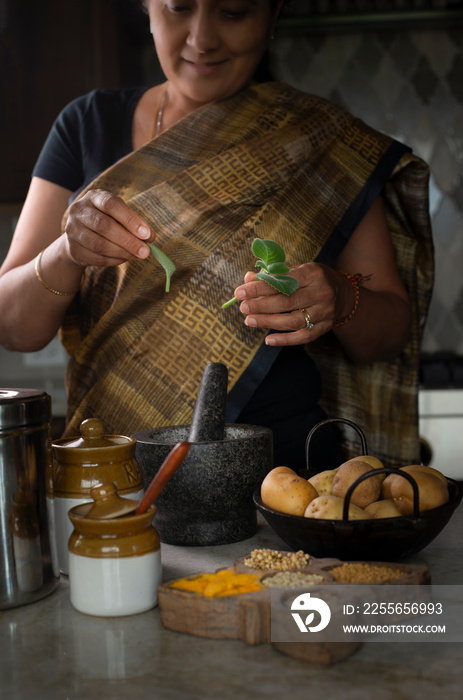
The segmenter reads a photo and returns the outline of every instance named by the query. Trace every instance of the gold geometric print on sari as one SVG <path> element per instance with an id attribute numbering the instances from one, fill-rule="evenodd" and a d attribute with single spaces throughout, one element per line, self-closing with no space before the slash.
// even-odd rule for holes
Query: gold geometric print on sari
<path id="1" fill-rule="evenodd" d="M 237 305 L 223 311 L 220 307 L 255 264 L 250 245 L 254 237 L 274 239 L 284 247 L 291 265 L 313 260 L 332 235 L 353 200 L 361 193 L 378 164 L 378 158 L 388 150 L 392 140 L 369 129 L 333 105 L 278 83 L 252 86 L 231 99 L 201 108 L 140 149 L 110 168 L 90 185 L 116 193 L 153 226 L 157 244 L 174 262 L 177 269 L 171 281 L 171 292 L 164 293 L 165 273 L 155 260 L 132 261 L 110 269 L 88 268 L 78 302 L 63 323 L 63 341 L 71 353 L 68 390 L 69 406 L 67 434 L 76 434 L 81 420 L 95 414 L 103 420 L 107 431 L 130 433 L 148 427 L 189 423 L 203 369 L 208 362 L 225 362 L 229 371 L 229 390 L 235 385 L 262 345 L 266 332 L 246 327 Z"/>

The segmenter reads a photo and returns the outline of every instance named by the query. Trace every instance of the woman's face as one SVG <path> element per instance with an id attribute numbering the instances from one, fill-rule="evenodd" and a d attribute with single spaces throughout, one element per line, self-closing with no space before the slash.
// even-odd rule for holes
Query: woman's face
<path id="1" fill-rule="evenodd" d="M 226 0 L 148 0 L 147 4 L 154 41 L 161 66 L 169 83 L 169 100 L 176 95 L 197 106 L 231 96 L 250 82 L 261 59 L 273 30 L 283 0 Z"/>

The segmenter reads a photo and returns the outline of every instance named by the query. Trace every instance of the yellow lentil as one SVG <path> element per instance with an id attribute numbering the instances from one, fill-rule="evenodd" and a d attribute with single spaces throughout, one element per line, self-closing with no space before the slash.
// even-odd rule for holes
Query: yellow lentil
<path id="1" fill-rule="evenodd" d="M 385 567 L 367 563 L 355 562 L 347 562 L 329 570 L 336 582 L 351 583 L 364 583 L 375 584 L 398 578 L 403 576 L 402 571 L 391 567 Z"/>

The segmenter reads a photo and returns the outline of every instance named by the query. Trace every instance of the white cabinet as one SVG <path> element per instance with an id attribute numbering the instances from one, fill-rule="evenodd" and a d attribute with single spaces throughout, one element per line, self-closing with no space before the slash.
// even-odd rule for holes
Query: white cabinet
<path id="1" fill-rule="evenodd" d="M 430 446 L 432 453 L 432 458 L 428 465 L 435 468 L 451 478 L 463 481 L 463 389 L 427 389 L 419 391 L 419 425 L 420 435 Z"/>

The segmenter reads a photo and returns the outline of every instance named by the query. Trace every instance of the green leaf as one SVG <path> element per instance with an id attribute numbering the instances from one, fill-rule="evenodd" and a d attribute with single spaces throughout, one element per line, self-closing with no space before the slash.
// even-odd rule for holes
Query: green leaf
<path id="1" fill-rule="evenodd" d="M 295 278 L 285 275 L 271 275 L 264 272 L 260 272 L 255 276 L 259 279 L 266 282 L 278 291 L 288 296 L 298 289 L 299 283 Z"/>
<path id="2" fill-rule="evenodd" d="M 152 254 L 161 265 L 164 269 L 166 274 L 166 280 L 165 291 L 168 292 L 170 291 L 170 280 L 172 275 L 176 268 L 174 264 L 166 254 L 158 248 L 152 243 L 147 243 L 150 249 Z"/>
<path id="3" fill-rule="evenodd" d="M 272 263 L 279 262 L 285 262 L 286 255 L 283 249 L 279 244 L 272 240 L 255 238 L 252 244 L 252 251 L 255 256 L 263 261 L 267 266 Z"/>
<path id="4" fill-rule="evenodd" d="M 255 267 L 257 267 L 266 272 L 268 272 L 268 268 L 265 262 L 260 259 L 258 259 L 255 264 Z"/>
<path id="5" fill-rule="evenodd" d="M 280 275 L 284 275 L 290 271 L 290 268 L 284 263 L 280 262 L 276 262 L 269 265 L 268 264 L 267 272 L 273 275 L 280 274 Z"/>
<path id="6" fill-rule="evenodd" d="M 255 238 L 252 244 L 252 252 L 258 258 L 255 265 L 262 270 L 255 275 L 259 279 L 266 282 L 279 292 L 289 295 L 298 289 L 299 285 L 298 281 L 294 278 L 285 274 L 291 270 L 285 263 L 286 256 L 282 247 L 274 241 L 266 239 Z M 234 297 L 223 304 L 221 308 L 226 308 L 238 300 Z"/>
<path id="7" fill-rule="evenodd" d="M 237 301 L 236 297 L 234 297 L 232 298 L 223 304 L 222 303 L 222 308 L 226 308 L 230 306 L 236 302 Z"/>

